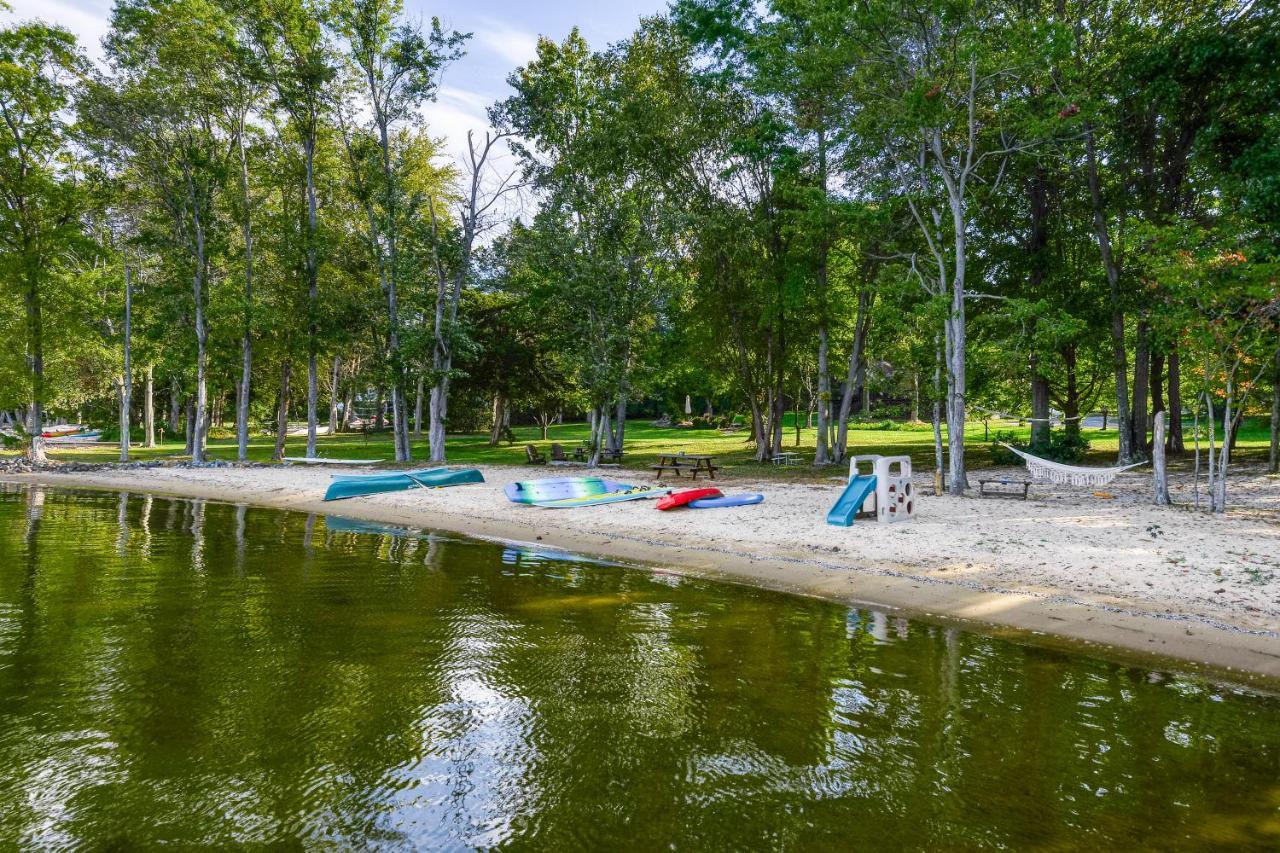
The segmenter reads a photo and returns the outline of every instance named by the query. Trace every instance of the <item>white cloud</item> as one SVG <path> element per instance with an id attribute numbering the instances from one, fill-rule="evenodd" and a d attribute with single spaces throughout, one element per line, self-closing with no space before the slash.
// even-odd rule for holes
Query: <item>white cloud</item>
<path id="1" fill-rule="evenodd" d="M 446 137 L 446 151 L 449 156 L 460 159 L 466 148 L 466 135 L 469 130 L 481 135 L 490 126 L 484 108 L 485 102 L 476 102 L 447 97 L 442 93 L 438 100 L 423 107 L 422 111 L 427 130 L 433 138 Z"/>
<path id="2" fill-rule="evenodd" d="M 475 42 L 513 66 L 525 65 L 536 56 L 537 36 L 532 33 L 514 28 L 500 21 L 490 18 L 483 18 L 480 25 L 475 32 Z"/>
<path id="3" fill-rule="evenodd" d="M 7 0 L 13 11 L 9 13 L 0 12 L 0 20 L 19 21 L 35 19 L 67 28 L 77 35 L 81 45 L 87 55 L 95 60 L 101 57 L 100 41 L 108 28 L 111 9 L 111 0 Z"/>

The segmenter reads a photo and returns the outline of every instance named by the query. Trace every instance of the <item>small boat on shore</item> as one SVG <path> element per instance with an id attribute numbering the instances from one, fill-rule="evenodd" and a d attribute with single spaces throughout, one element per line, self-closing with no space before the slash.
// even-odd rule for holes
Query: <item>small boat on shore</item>
<path id="1" fill-rule="evenodd" d="M 77 424 L 75 425 L 59 425 L 47 428 L 41 432 L 41 437 L 47 439 L 60 438 L 86 432 L 86 427 Z"/>
<path id="2" fill-rule="evenodd" d="M 46 444 L 67 444 L 90 443 L 100 442 L 102 438 L 102 430 L 86 430 L 44 438 Z"/>
<path id="3" fill-rule="evenodd" d="M 418 488 L 438 488 L 484 482 L 483 474 L 478 469 L 467 469 L 451 470 L 444 467 L 411 471 L 399 471 L 368 475 L 334 475 L 324 497 L 324 501 L 330 501 L 394 491 L 400 491 Z"/>

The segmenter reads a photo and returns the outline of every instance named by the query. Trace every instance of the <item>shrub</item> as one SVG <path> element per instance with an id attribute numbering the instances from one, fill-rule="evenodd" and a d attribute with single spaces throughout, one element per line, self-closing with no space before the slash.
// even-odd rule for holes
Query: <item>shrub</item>
<path id="1" fill-rule="evenodd" d="M 1003 446 L 1002 442 L 1025 450 L 1025 446 L 1014 431 L 999 430 L 994 435 L 989 448 L 992 461 L 995 465 L 1007 466 L 1020 465 L 1024 464 L 1022 458 Z"/>
<path id="2" fill-rule="evenodd" d="M 990 450 L 992 461 L 998 465 L 1024 465 L 1024 460 L 1003 446 L 1001 442 L 1049 460 L 1062 463 L 1073 464 L 1083 461 L 1091 443 L 1078 432 L 1074 433 L 1065 430 L 1051 431 L 1048 444 L 1031 445 L 1027 442 L 1019 439 L 1016 433 L 1009 431 L 996 431 Z"/>

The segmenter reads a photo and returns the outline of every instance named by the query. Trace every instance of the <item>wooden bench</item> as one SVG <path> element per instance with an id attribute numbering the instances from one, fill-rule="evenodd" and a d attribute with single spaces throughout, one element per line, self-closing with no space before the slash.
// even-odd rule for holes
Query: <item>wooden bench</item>
<path id="1" fill-rule="evenodd" d="M 1029 488 L 1032 483 L 1029 479 L 999 478 L 995 479 L 979 479 L 979 497 L 990 496 L 999 496 L 1018 497 L 1016 487 L 1022 486 L 1021 499 L 1026 500 L 1029 492 Z M 988 486 L 1001 487 L 988 492 Z"/>

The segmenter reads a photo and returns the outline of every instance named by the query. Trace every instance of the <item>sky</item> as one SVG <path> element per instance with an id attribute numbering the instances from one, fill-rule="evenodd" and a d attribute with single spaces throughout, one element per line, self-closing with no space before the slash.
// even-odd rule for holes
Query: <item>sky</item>
<path id="1" fill-rule="evenodd" d="M 505 82 L 510 71 L 532 59 L 539 34 L 561 41 L 576 24 L 592 48 L 601 48 L 632 33 L 640 17 L 666 10 L 665 0 L 463 0 L 404 0 L 406 17 L 422 20 L 427 26 L 434 15 L 450 29 L 473 33 L 465 57 L 445 72 L 437 102 L 423 109 L 431 135 L 448 137 L 450 150 L 458 152 L 469 129 L 482 133 L 486 126 L 485 107 L 510 92 Z M 0 22 L 36 18 L 65 26 L 77 34 L 90 58 L 100 57 L 99 43 L 108 26 L 113 0 L 6 0 L 14 12 L 0 12 Z"/>

